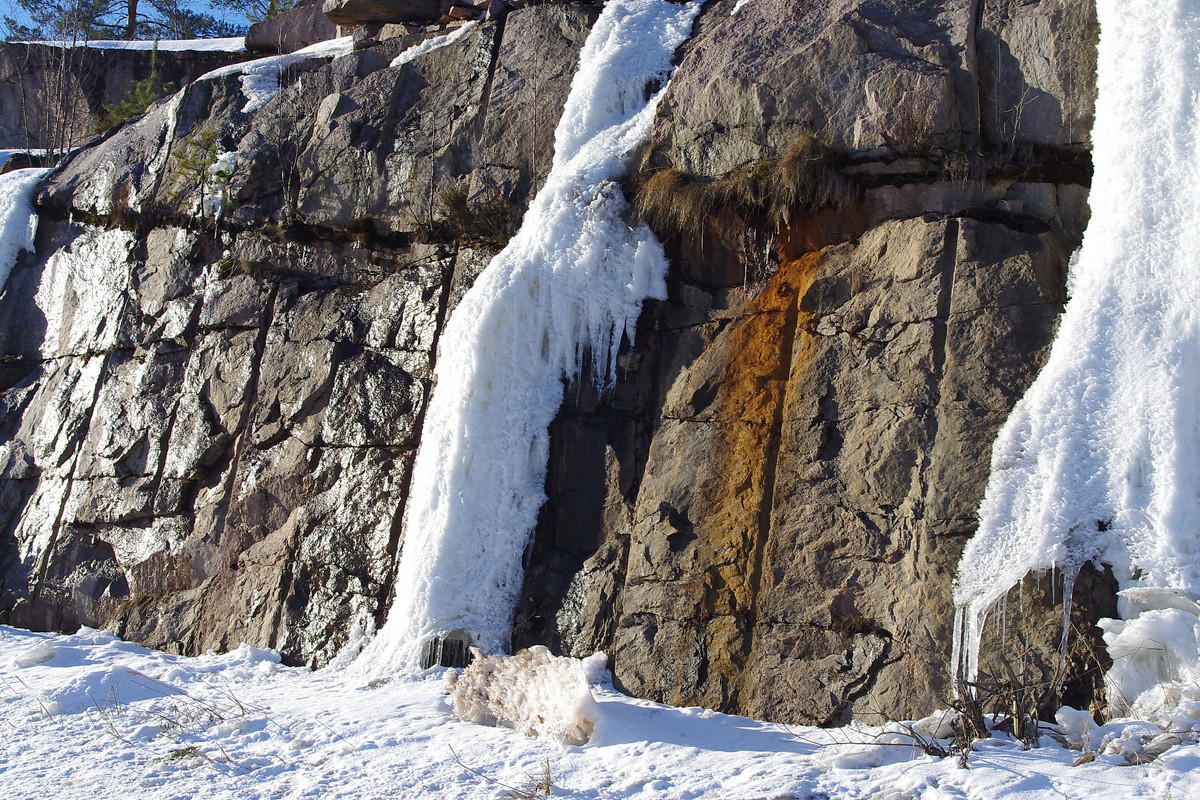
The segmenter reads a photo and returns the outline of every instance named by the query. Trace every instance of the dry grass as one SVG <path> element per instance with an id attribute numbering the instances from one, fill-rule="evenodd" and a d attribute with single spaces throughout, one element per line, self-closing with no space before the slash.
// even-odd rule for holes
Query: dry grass
<path id="1" fill-rule="evenodd" d="M 523 215 L 523 209 L 509 201 L 499 190 L 492 188 L 476 197 L 470 197 L 465 180 L 454 180 L 446 184 L 437 197 L 433 218 L 419 233 L 429 241 L 456 242 L 460 244 L 498 250 L 503 248 L 518 229 Z"/>
<path id="2" fill-rule="evenodd" d="M 860 191 L 854 180 L 840 172 L 837 167 L 837 154 L 810 135 L 798 137 L 780 156 L 736 169 L 716 179 L 699 179 L 671 168 L 655 171 L 639 184 L 634 205 L 636 213 L 657 230 L 678 233 L 701 230 L 708 219 L 726 209 L 732 210 L 746 219 L 778 220 L 786 218 L 791 211 L 846 207 L 859 199 Z"/>
<path id="3" fill-rule="evenodd" d="M 498 787 L 506 790 L 503 797 L 513 800 L 534 800 L 551 797 L 554 793 L 555 784 L 553 783 L 549 759 L 545 759 L 542 763 L 541 773 L 527 773 L 527 781 L 520 786 L 512 786 L 502 782 L 464 763 L 451 747 L 451 752 L 455 760 L 465 771 L 469 772 Z"/>

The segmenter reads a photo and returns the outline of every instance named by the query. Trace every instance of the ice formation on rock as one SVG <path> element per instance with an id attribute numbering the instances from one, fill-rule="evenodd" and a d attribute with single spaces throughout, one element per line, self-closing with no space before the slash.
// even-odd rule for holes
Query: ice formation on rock
<path id="1" fill-rule="evenodd" d="M 469 640 L 488 654 L 506 646 L 523 574 L 522 558 L 544 498 L 549 426 L 561 402 L 564 379 L 577 378 L 586 352 L 597 384 L 611 383 L 622 337 L 631 337 L 644 297 L 665 298 L 666 263 L 660 243 L 643 223 L 631 226 L 618 180 L 633 149 L 648 135 L 660 93 L 650 93 L 669 77 L 674 50 L 688 37 L 700 3 L 680 4 L 657 0 L 609 0 L 588 37 L 556 133 L 552 170 L 513 240 L 488 266 L 447 322 L 439 348 L 435 389 L 427 415 L 406 512 L 405 538 L 389 620 L 362 658 L 369 669 L 381 671 L 414 664 L 423 643 L 448 635 Z"/>
<path id="2" fill-rule="evenodd" d="M 1166 2 L 1099 0 L 1101 30 L 1093 153 L 1095 173 L 1090 199 L 1092 217 L 1069 277 L 1070 298 L 1047 364 L 1011 416 L 993 448 L 991 479 L 980 512 L 980 528 L 963 553 L 954 598 L 959 608 L 954 669 L 969 678 L 976 673 L 981 632 L 989 610 L 1028 572 L 1062 569 L 1067 606 L 1074 575 L 1088 561 L 1110 563 L 1122 587 L 1121 621 L 1112 621 L 1107 639 L 1118 662 L 1110 675 L 1110 695 L 1129 698 L 1150 689 L 1145 669 L 1124 663 L 1144 627 L 1143 647 L 1158 647 L 1178 671 L 1196 657 L 1196 600 L 1200 592 L 1200 287 L 1195 271 L 1200 258 L 1200 97 L 1200 0 Z"/>

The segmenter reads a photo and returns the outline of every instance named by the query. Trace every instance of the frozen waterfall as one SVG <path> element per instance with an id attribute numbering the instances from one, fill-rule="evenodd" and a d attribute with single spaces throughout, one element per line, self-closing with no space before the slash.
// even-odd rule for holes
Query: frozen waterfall
<path id="1" fill-rule="evenodd" d="M 1086 561 L 1110 563 L 1122 587 L 1121 619 L 1105 622 L 1110 652 L 1118 660 L 1109 675 L 1110 698 L 1127 707 L 1145 690 L 1180 678 L 1189 665 L 1194 671 L 1200 632 L 1195 599 L 1200 596 L 1200 274 L 1200 39 L 1200 0 L 1099 0 L 1100 38 L 1097 108 L 1093 136 L 1095 176 L 1090 197 L 1092 217 L 1069 277 L 1069 301 L 1047 365 L 1012 414 L 994 446 L 990 481 L 980 512 L 980 528 L 962 555 L 955 594 L 959 612 L 954 669 L 969 678 L 976 674 L 981 633 L 989 610 L 1028 572 L 1062 569 L 1068 605 L 1073 578 Z M 1138 646 L 1141 642 L 1144 664 L 1128 657 Z M 1146 676 L 1161 667 L 1157 680 Z"/>
<path id="2" fill-rule="evenodd" d="M 548 427 L 559 409 L 565 379 L 576 377 L 587 352 L 598 383 L 611 383 L 622 336 L 631 338 L 644 297 L 665 298 L 666 263 L 661 245 L 645 225 L 628 223 L 627 204 L 617 183 L 633 150 L 647 137 L 661 92 L 650 93 L 670 76 L 674 51 L 689 35 L 700 3 L 680 4 L 657 0 L 609 0 L 586 41 L 556 133 L 552 170 L 514 238 L 481 275 L 447 322 L 439 347 L 435 389 L 428 409 L 405 517 L 405 537 L 388 621 L 361 658 L 368 671 L 380 672 L 415 665 L 423 644 L 445 636 L 466 639 L 487 652 L 506 647 L 524 574 L 522 559 L 543 501 L 548 454 Z"/>

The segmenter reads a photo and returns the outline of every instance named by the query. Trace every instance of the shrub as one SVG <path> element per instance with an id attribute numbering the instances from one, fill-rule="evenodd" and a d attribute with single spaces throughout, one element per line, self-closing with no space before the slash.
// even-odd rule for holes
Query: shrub
<path id="1" fill-rule="evenodd" d="M 991 715 L 994 722 L 990 728 L 1007 730 L 1027 748 L 1037 747 L 1040 734 L 1039 718 L 1047 717 L 1060 706 L 1063 683 L 1066 676 L 1066 661 L 1060 658 L 1056 664 L 1047 664 L 1019 632 L 1011 632 L 1016 645 L 1011 653 L 993 653 L 993 659 L 998 667 L 996 676 L 982 673 L 973 681 L 961 681 L 957 706 L 972 722 L 978 736 L 988 729 L 981 724 L 986 715 Z"/>
<path id="2" fill-rule="evenodd" d="M 859 191 L 855 183 L 837 169 L 837 155 L 813 136 L 807 135 L 795 139 L 780 158 L 768 163 L 767 203 L 773 216 L 781 216 L 794 209 L 813 210 L 824 208 L 843 208 L 859 200 Z"/>
<path id="3" fill-rule="evenodd" d="M 142 113 L 153 103 L 162 97 L 174 91 L 174 84 L 162 85 L 158 71 L 157 40 L 151 52 L 151 63 L 150 74 L 146 79 L 135 80 L 124 98 L 113 105 L 105 105 L 100 120 L 100 128 L 104 130 L 125 122 Z"/>
<path id="4" fill-rule="evenodd" d="M 176 169 L 184 184 L 170 194 L 175 199 L 193 187 L 198 187 L 200 195 L 198 210 L 201 219 L 216 221 L 228 206 L 230 201 L 228 187 L 232 174 L 232 168 L 224 162 L 224 157 L 230 155 L 221 153 L 218 133 L 212 129 L 205 129 L 198 136 L 190 138 L 174 154 Z"/>

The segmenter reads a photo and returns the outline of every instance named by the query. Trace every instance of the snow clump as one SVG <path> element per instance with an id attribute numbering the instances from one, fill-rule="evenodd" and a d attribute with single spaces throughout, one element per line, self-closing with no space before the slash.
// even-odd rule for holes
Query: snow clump
<path id="1" fill-rule="evenodd" d="M 1179 594 L 1168 595 L 1163 591 L 1134 588 L 1120 592 L 1119 608 L 1124 619 L 1104 619 L 1099 622 L 1113 665 L 1104 679 L 1111 713 L 1155 721 L 1177 731 L 1200 729 L 1200 604 L 1193 598 Z"/>
<path id="2" fill-rule="evenodd" d="M 460 674 L 452 671 L 447 674 L 448 690 L 456 718 L 484 725 L 502 725 L 532 736 L 557 740 L 572 745 L 585 745 L 591 736 L 600 710 L 591 692 L 584 662 L 577 659 L 553 656 L 545 646 L 535 646 L 511 656 L 485 656 L 477 648 L 471 648 L 475 660 Z"/>

